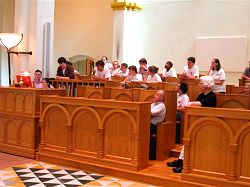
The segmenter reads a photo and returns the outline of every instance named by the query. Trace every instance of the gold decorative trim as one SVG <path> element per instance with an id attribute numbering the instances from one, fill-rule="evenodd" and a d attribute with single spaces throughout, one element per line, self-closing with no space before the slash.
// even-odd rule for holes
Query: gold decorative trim
<path id="1" fill-rule="evenodd" d="M 111 4 L 111 8 L 112 7 L 114 11 L 121 10 L 129 10 L 136 11 L 140 11 L 142 8 L 139 4 L 135 3 L 127 3 L 126 1 L 122 2 L 117 2 L 116 0 Z"/>

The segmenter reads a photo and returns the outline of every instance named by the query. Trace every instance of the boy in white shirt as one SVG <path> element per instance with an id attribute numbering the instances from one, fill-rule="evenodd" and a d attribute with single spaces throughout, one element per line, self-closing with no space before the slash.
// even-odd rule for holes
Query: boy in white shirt
<path id="1" fill-rule="evenodd" d="M 111 80 L 111 75 L 109 69 L 104 68 L 104 62 L 101 60 L 100 60 L 95 63 L 96 67 L 95 69 L 95 73 L 93 77 L 94 80 Z"/>
<path id="2" fill-rule="evenodd" d="M 187 65 L 184 66 L 184 70 L 183 74 L 184 78 L 193 79 L 198 79 L 199 77 L 199 68 L 196 64 L 195 66 L 195 58 L 193 57 L 189 57 L 187 60 Z"/>

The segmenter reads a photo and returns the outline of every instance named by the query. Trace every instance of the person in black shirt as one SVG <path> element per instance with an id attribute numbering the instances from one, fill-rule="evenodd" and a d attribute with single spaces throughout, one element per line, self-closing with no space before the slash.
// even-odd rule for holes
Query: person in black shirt
<path id="1" fill-rule="evenodd" d="M 211 89 L 214 84 L 214 81 L 212 77 L 210 76 L 202 76 L 200 79 L 199 88 L 202 93 L 197 97 L 196 101 L 190 102 L 189 102 L 187 106 L 194 106 L 211 107 L 216 107 L 216 96 L 214 92 Z"/>
<path id="2" fill-rule="evenodd" d="M 214 81 L 212 77 L 210 76 L 201 76 L 200 79 L 199 88 L 202 93 L 198 95 L 196 101 L 189 102 L 186 106 L 194 106 L 211 107 L 216 107 L 216 96 L 214 92 L 211 89 L 214 84 Z M 183 144 L 182 149 L 178 160 L 175 160 L 167 163 L 167 166 L 171 167 L 175 167 L 173 169 L 173 172 L 177 173 L 181 173 L 183 168 L 184 152 L 184 146 Z"/>

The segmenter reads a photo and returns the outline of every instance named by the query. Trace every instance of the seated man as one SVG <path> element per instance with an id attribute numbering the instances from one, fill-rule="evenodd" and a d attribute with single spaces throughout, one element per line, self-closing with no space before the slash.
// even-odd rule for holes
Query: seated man
<path id="1" fill-rule="evenodd" d="M 166 114 L 166 107 L 164 103 L 164 92 L 163 90 L 159 90 L 155 93 L 154 97 L 154 101 L 151 105 L 151 115 L 150 132 L 150 159 L 155 159 L 156 157 L 156 143 L 155 139 L 152 139 L 151 137 L 156 135 L 157 133 L 157 123 L 162 122 L 164 121 Z"/>
<path id="2" fill-rule="evenodd" d="M 93 78 L 95 80 L 111 80 L 111 76 L 110 71 L 111 70 L 104 68 L 105 63 L 104 65 L 104 62 L 101 60 L 98 61 L 94 64 L 96 65 L 95 72 Z"/>
<path id="3" fill-rule="evenodd" d="M 173 63 L 169 61 L 167 61 L 165 65 L 165 68 L 163 70 L 162 77 L 160 77 L 164 80 L 169 77 L 173 77 L 177 78 L 177 74 L 175 69 L 173 67 Z"/>
<path id="4" fill-rule="evenodd" d="M 58 60 L 58 62 L 59 66 L 57 70 L 57 74 L 55 78 L 58 79 L 73 79 L 75 78 L 74 73 L 74 69 L 71 67 L 67 65 L 67 62 L 65 58 L 64 57 L 60 57 Z"/>
<path id="5" fill-rule="evenodd" d="M 195 65 L 195 58 L 193 57 L 189 57 L 187 60 L 187 65 L 184 66 L 184 70 L 183 74 L 184 78 L 193 79 L 198 79 L 199 77 L 199 69 L 197 65 Z"/>
<path id="6" fill-rule="evenodd" d="M 200 79 L 199 90 L 200 88 L 201 94 L 200 93 L 196 100 L 197 101 L 190 102 L 185 106 L 194 106 L 211 107 L 216 107 L 216 97 L 215 93 L 211 90 L 214 84 L 214 81 L 212 77 L 210 76 L 202 76 Z M 171 167 L 175 167 L 173 169 L 173 172 L 177 173 L 181 173 L 183 168 L 184 152 L 184 146 L 182 146 L 182 149 L 178 160 L 174 160 L 173 162 L 169 162 L 168 161 L 167 166 Z"/>
<path id="7" fill-rule="evenodd" d="M 36 71 L 35 69 L 34 78 L 34 79 L 32 83 L 33 83 L 33 88 L 43 88 L 42 77 L 42 71 L 37 69 Z"/>
<path id="8" fill-rule="evenodd" d="M 129 73 L 128 66 L 128 64 L 124 63 L 122 63 L 120 69 L 116 75 L 117 76 L 123 77 L 127 77 Z"/>
<path id="9" fill-rule="evenodd" d="M 242 76 L 241 75 L 241 79 L 243 79 L 250 80 L 250 60 L 249 63 L 249 67 L 246 68 Z"/>

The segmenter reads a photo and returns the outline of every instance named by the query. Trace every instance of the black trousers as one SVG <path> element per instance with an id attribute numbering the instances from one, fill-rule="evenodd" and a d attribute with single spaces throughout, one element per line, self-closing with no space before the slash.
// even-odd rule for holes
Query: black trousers
<path id="1" fill-rule="evenodd" d="M 150 139 L 149 154 L 149 159 L 151 160 L 155 160 L 156 158 L 156 139 L 157 129 L 157 125 L 151 124 L 150 125 Z"/>

